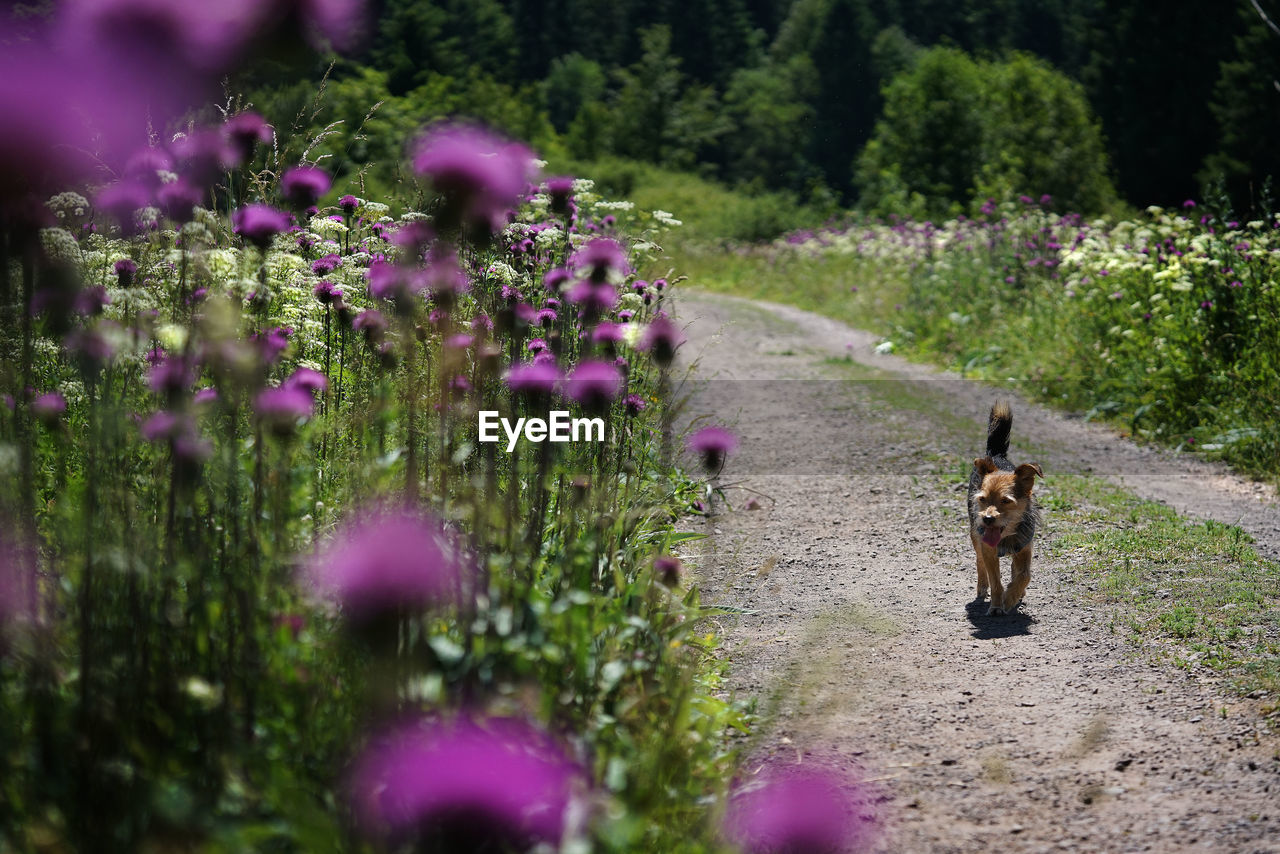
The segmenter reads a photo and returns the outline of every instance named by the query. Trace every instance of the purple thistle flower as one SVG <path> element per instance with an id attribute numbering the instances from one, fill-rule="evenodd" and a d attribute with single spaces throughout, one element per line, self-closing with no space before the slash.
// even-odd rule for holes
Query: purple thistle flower
<path id="1" fill-rule="evenodd" d="M 553 308 L 544 308 L 537 311 L 535 319 L 535 325 L 545 328 L 552 326 L 558 318 L 558 312 Z"/>
<path id="2" fill-rule="evenodd" d="M 135 214 L 150 203 L 150 195 L 146 187 L 140 183 L 129 181 L 121 181 L 107 186 L 98 192 L 94 200 L 95 206 L 106 212 L 115 219 L 126 236 L 135 234 L 139 230 Z"/>
<path id="3" fill-rule="evenodd" d="M 625 326 L 614 323 L 603 322 L 596 325 L 590 332 L 590 339 L 593 344 L 615 346 L 624 342 Z"/>
<path id="4" fill-rule="evenodd" d="M 610 272 L 625 272 L 627 265 L 626 252 L 617 241 L 607 238 L 595 238 L 575 253 L 572 260 L 574 268 L 587 276 L 594 282 L 604 282 L 608 277 Z"/>
<path id="5" fill-rule="evenodd" d="M 347 193 L 338 200 L 338 206 L 342 209 L 345 216 L 349 217 L 353 215 L 362 202 L 359 198 Z"/>
<path id="6" fill-rule="evenodd" d="M 285 327 L 275 327 L 265 332 L 251 336 L 251 340 L 256 344 L 264 364 L 271 365 L 276 363 L 289 345 L 289 339 L 292 333 L 292 329 Z"/>
<path id="7" fill-rule="evenodd" d="M 533 172 L 533 155 L 528 149 L 476 128 L 463 125 L 445 125 L 428 131 L 418 143 L 412 160 L 414 172 L 428 179 L 446 201 L 439 220 L 449 229 L 463 225 L 495 232 L 505 224 L 507 210 L 516 204 Z"/>
<path id="8" fill-rule="evenodd" d="M 195 130 L 174 140 L 171 146 L 185 179 L 195 186 L 205 188 L 212 186 L 221 174 L 235 166 L 235 156 L 221 134 L 213 129 L 206 128 Z"/>
<path id="9" fill-rule="evenodd" d="M 304 165 L 292 168 L 285 172 L 280 181 L 280 191 L 283 199 L 296 209 L 303 209 L 316 205 L 319 200 L 332 187 L 332 181 L 328 173 L 315 166 Z"/>
<path id="10" fill-rule="evenodd" d="M 276 235 L 289 229 L 293 223 L 289 214 L 264 204 L 254 203 L 236 210 L 232 215 L 233 231 L 263 251 L 269 246 Z"/>
<path id="11" fill-rule="evenodd" d="M 589 412 L 601 412 L 607 409 L 610 403 L 624 390 L 624 378 L 614 363 L 592 360 L 581 361 L 569 374 L 564 384 L 564 396 L 578 403 Z"/>
<path id="12" fill-rule="evenodd" d="M 668 587 L 676 587 L 679 582 L 683 568 L 682 562 L 674 556 L 664 555 L 654 558 L 653 565 L 654 575 L 660 583 Z"/>
<path id="13" fill-rule="evenodd" d="M 327 281 L 321 281 L 313 288 L 313 294 L 322 305 L 329 305 L 340 299 L 343 294 L 342 289 L 336 286 L 331 282 Z"/>
<path id="14" fill-rule="evenodd" d="M 572 303 L 579 306 L 588 318 L 598 317 L 612 310 L 618 301 L 618 295 L 616 289 L 610 284 L 604 282 L 598 283 L 585 279 L 576 283 L 567 295 L 567 299 Z"/>
<path id="15" fill-rule="evenodd" d="M 492 331 L 494 327 L 491 319 L 488 315 L 480 314 L 474 317 L 471 322 L 471 329 L 479 334 L 484 334 Z"/>
<path id="16" fill-rule="evenodd" d="M 219 398 L 219 394 L 216 388 L 212 387 L 205 387 L 196 391 L 193 397 L 193 403 L 198 406 L 216 402 Z"/>
<path id="17" fill-rule="evenodd" d="M 348 618 L 361 623 L 401 608 L 424 609 L 440 605 L 459 604 L 470 583 L 472 570 L 469 559 L 439 521 L 406 508 L 373 508 L 362 511 L 342 525 L 335 536 L 309 563 L 306 571 L 317 594 L 338 604 Z"/>
<path id="18" fill-rule="evenodd" d="M 171 411 L 161 410 L 150 415 L 140 426 L 139 430 L 144 441 L 151 442 L 166 441 L 176 432 L 182 419 L 180 415 Z"/>
<path id="19" fill-rule="evenodd" d="M 702 456 L 704 468 L 709 472 L 718 472 L 724 464 L 725 458 L 739 447 L 739 440 L 734 434 L 719 426 L 708 426 L 697 431 L 688 438 L 686 444 L 690 450 Z"/>
<path id="20" fill-rule="evenodd" d="M 515 395 L 530 398 L 546 399 L 550 396 L 562 379 L 561 371 L 552 362 L 536 362 L 529 364 L 514 365 L 506 375 L 507 386 Z"/>
<path id="21" fill-rule="evenodd" d="M 676 350 L 686 339 L 681 331 L 666 315 L 659 313 L 646 328 L 640 342 L 640 350 L 651 352 L 655 362 L 662 368 L 669 367 L 674 359 Z"/>
<path id="22" fill-rule="evenodd" d="M 312 262 L 311 266 L 312 272 L 319 276 L 326 275 L 342 265 L 342 257 L 335 253 L 330 253 L 317 260 Z"/>
<path id="23" fill-rule="evenodd" d="M 128 258 L 124 258 L 117 261 L 114 266 L 114 270 L 118 278 L 120 287 L 127 288 L 133 285 L 138 268 L 136 262 Z"/>
<path id="24" fill-rule="evenodd" d="M 328 381 L 324 374 L 306 367 L 300 367 L 283 382 L 282 388 L 299 388 L 313 396 L 325 392 L 328 387 Z"/>
<path id="25" fill-rule="evenodd" d="M 66 398 L 59 392 L 48 392 L 35 397 L 30 404 L 32 414 L 39 420 L 49 425 L 56 423 L 66 411 L 67 407 Z"/>
<path id="26" fill-rule="evenodd" d="M 637 416 L 647 408 L 647 403 L 640 395 L 634 394 L 629 394 L 624 401 L 624 409 L 627 415 L 631 417 Z"/>
<path id="27" fill-rule="evenodd" d="M 566 268 L 554 268 L 544 275 L 543 281 L 544 285 L 549 292 L 558 294 L 571 279 L 571 274 Z"/>
<path id="28" fill-rule="evenodd" d="M 274 136 L 274 129 L 257 113 L 250 111 L 235 114 L 222 125 L 222 133 L 230 149 L 236 157 L 236 164 L 244 163 L 252 157 L 255 147 L 259 144 L 269 144 Z"/>
<path id="29" fill-rule="evenodd" d="M 148 373 L 148 382 L 150 390 L 172 401 L 189 390 L 196 380 L 195 366 L 186 358 L 180 355 L 163 356 L 153 362 Z"/>
<path id="30" fill-rule="evenodd" d="M 568 214 L 574 178 L 566 176 L 556 176 L 546 180 L 545 184 L 550 203 L 551 212 L 559 215 Z"/>
<path id="31" fill-rule="evenodd" d="M 457 333 L 446 339 L 444 343 L 445 347 L 458 350 L 466 350 L 472 347 L 475 342 L 475 338 L 471 335 L 463 333 Z"/>
<path id="32" fill-rule="evenodd" d="M 263 423 L 279 435 L 287 435 L 292 432 L 300 420 L 307 419 L 313 414 L 315 402 L 310 392 L 303 387 L 285 386 L 270 388 L 259 392 L 254 401 L 254 409 L 257 416 Z"/>
<path id="33" fill-rule="evenodd" d="M 372 740 L 355 762 L 347 787 L 361 825 L 373 835 L 404 841 L 416 837 L 423 850 L 485 851 L 492 850 L 528 850 L 541 841 L 557 848 L 565 830 L 566 816 L 573 793 L 581 784 L 583 773 L 543 730 L 514 719 L 478 719 L 463 717 L 451 721 L 431 719 L 410 723 Z"/>
<path id="34" fill-rule="evenodd" d="M 827 769 L 796 766 L 789 769 L 766 771 L 759 780 L 740 787 L 731 798 L 725 820 L 727 835 L 748 854 L 837 854 L 866 847 L 874 831 L 873 819 L 859 812 L 865 797 L 853 791 L 844 776 Z"/>
<path id="35" fill-rule="evenodd" d="M 164 215 L 174 222 L 184 224 L 192 220 L 195 207 L 203 201 L 204 192 L 190 184 L 184 177 L 160 186 L 156 194 L 157 203 Z"/>
<path id="36" fill-rule="evenodd" d="M 129 178 L 144 184 L 154 189 L 160 186 L 161 182 L 158 172 L 173 172 L 174 165 L 172 157 L 163 149 L 148 145 L 134 152 L 127 161 L 123 173 Z"/>
<path id="37" fill-rule="evenodd" d="M 353 319 L 352 326 L 353 330 L 363 332 L 370 342 L 380 341 L 388 328 L 388 322 L 382 313 L 375 309 L 369 309 L 362 312 Z"/>

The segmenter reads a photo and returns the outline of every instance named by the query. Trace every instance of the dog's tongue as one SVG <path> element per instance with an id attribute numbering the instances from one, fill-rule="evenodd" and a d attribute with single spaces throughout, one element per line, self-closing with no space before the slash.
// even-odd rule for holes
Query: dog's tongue
<path id="1" fill-rule="evenodd" d="M 982 540 L 985 545 L 992 547 L 996 547 L 1000 542 L 1003 532 L 1003 527 L 986 527 L 982 536 Z"/>

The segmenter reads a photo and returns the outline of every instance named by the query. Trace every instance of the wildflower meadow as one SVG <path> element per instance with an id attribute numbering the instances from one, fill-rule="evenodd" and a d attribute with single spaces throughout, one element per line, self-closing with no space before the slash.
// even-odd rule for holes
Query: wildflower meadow
<path id="1" fill-rule="evenodd" d="M 526 145 L 464 120 L 430 123 L 403 140 L 404 193 L 383 201 L 337 183 L 310 138 L 292 138 L 248 107 L 200 101 L 222 73 L 253 50 L 338 48 L 360 20 L 358 4 L 71 3 L 2 62 L 0 101 L 18 121 L 0 147 L 6 165 L 0 220 L 0 484 L 0 851 L 693 851 L 786 846 L 761 790 L 726 814 L 737 754 L 729 734 L 747 732 L 749 715 L 721 691 L 716 638 L 677 555 L 674 523 L 705 491 L 737 440 L 718 426 L 694 434 L 687 456 L 671 419 L 673 375 L 683 336 L 666 305 L 677 276 L 638 279 L 675 220 L 598 196 L 591 180 L 550 174 Z M 603 428 L 582 441 L 486 441 L 479 413 L 531 419 L 553 412 Z M 800 777 L 840 808 L 839 786 L 810 771 Z M 827 839 L 854 832 L 836 808 Z"/>

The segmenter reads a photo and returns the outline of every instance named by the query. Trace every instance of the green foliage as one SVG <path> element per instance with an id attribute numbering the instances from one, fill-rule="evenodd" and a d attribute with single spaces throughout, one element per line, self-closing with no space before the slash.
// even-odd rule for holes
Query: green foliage
<path id="1" fill-rule="evenodd" d="M 555 58 L 551 65 L 550 72 L 543 84 L 542 92 L 547 106 L 548 118 L 556 131 L 563 133 L 569 128 L 585 106 L 602 101 L 606 92 L 607 78 L 600 64 L 575 53 Z"/>
<path id="2" fill-rule="evenodd" d="M 858 162 L 859 182 L 863 188 L 862 204 L 871 212 L 945 216 L 961 209 L 973 199 L 1010 199 L 1020 194 L 1051 195 L 1060 209 L 1098 212 L 1115 204 L 1101 134 L 1091 115 L 1081 87 L 1035 58 L 1021 53 L 1004 62 L 976 60 L 953 48 L 934 48 L 921 53 L 913 67 L 894 78 L 886 87 L 884 112 L 874 135 Z"/>

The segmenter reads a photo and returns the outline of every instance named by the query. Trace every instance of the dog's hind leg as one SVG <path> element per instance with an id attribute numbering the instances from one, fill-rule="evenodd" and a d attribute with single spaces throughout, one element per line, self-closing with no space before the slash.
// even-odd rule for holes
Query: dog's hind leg
<path id="1" fill-rule="evenodd" d="M 1031 546 L 1029 543 L 1025 548 L 1013 555 L 1012 560 L 1012 575 L 1008 589 L 1004 593 L 1003 603 L 1005 611 L 1012 611 L 1022 600 L 1030 580 L 1032 552 Z"/>
<path id="2" fill-rule="evenodd" d="M 982 601 L 988 592 L 989 586 L 987 578 L 986 569 L 982 554 L 982 548 L 980 539 L 971 533 L 971 538 L 974 550 L 977 573 L 977 580 L 975 601 Z"/>

